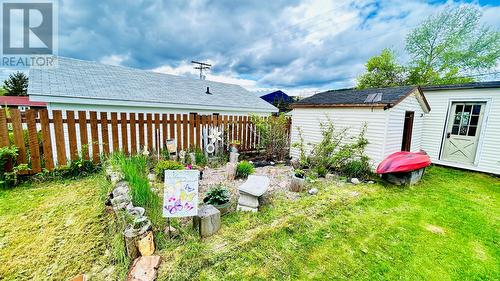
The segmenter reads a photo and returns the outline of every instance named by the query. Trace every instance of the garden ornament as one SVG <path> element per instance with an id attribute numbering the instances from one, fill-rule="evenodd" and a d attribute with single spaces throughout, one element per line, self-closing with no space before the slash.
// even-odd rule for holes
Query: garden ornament
<path id="1" fill-rule="evenodd" d="M 222 141 L 221 134 L 222 136 L 222 132 L 216 127 L 214 128 L 212 128 L 211 132 L 208 137 L 213 145 L 215 143 L 218 141 Z"/>

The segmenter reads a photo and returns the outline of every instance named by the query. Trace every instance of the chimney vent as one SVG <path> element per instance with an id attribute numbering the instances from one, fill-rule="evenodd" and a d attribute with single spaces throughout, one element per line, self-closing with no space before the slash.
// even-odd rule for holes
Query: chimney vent
<path id="1" fill-rule="evenodd" d="M 207 87 L 206 92 L 206 94 L 213 94 L 209 92 L 211 91 L 210 90 L 209 87 Z"/>

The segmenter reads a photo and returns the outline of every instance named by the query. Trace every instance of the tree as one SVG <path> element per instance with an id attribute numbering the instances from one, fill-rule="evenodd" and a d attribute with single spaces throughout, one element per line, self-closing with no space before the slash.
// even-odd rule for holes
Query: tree
<path id="1" fill-rule="evenodd" d="M 410 57 L 408 84 L 442 84 L 470 82 L 474 79 L 467 75 L 482 73 L 495 67 L 500 57 L 500 32 L 492 30 L 488 27 L 478 24 L 482 14 L 476 7 L 465 5 L 442 12 L 430 17 L 407 35 L 406 41 L 406 49 Z"/>
<path id="2" fill-rule="evenodd" d="M 387 49 L 382 50 L 381 54 L 370 58 L 366 65 L 367 72 L 360 76 L 357 80 L 357 88 L 364 89 L 362 88 L 384 87 L 388 87 L 401 85 L 405 83 L 406 77 L 404 68 L 396 62 L 396 57 L 394 51 Z"/>
<path id="3" fill-rule="evenodd" d="M 13 74 L 10 74 L 8 79 L 4 81 L 4 87 L 6 91 L 7 91 L 5 95 L 12 96 L 26 96 L 27 94 L 28 82 L 28 77 L 23 73 L 21 72 L 17 72 Z"/>

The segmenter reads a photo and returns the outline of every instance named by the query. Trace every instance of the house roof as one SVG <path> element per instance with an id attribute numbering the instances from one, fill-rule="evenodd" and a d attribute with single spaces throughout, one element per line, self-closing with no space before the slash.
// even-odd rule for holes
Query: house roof
<path id="1" fill-rule="evenodd" d="M 276 91 L 274 91 L 274 92 L 262 95 L 261 98 L 271 104 L 277 100 L 280 101 L 282 100 L 287 103 L 290 103 L 294 101 L 293 98 L 292 98 L 282 91 L 280 90 Z"/>
<path id="2" fill-rule="evenodd" d="M 358 89 L 350 89 L 332 90 L 320 93 L 303 99 L 293 104 L 292 107 L 296 108 L 301 107 L 378 107 L 389 108 L 396 105 L 412 93 L 417 92 L 424 108 L 428 111 L 430 111 L 430 107 L 419 87 L 411 86 L 399 86 L 401 87 L 380 88 Z"/>
<path id="3" fill-rule="evenodd" d="M 41 107 L 46 107 L 46 103 L 44 102 L 40 102 L 30 101 L 28 96 L 0 96 L 0 106 L 4 105 L 15 106 L 20 106 Z"/>
<path id="4" fill-rule="evenodd" d="M 134 105 L 138 103 L 161 107 L 170 107 L 224 109 L 237 109 L 243 111 L 276 112 L 276 108 L 238 85 L 195 79 L 119 66 L 107 65 L 95 62 L 59 57 L 57 67 L 49 69 L 39 69 L 31 68 L 29 74 L 29 81 L 28 94 L 38 101 L 49 101 L 56 97 L 71 104 L 77 98 L 79 103 L 95 103 L 101 101 L 121 102 L 120 105 Z M 210 94 L 206 94 L 208 87 Z"/>
<path id="5" fill-rule="evenodd" d="M 424 91 L 431 91 L 444 90 L 465 89 L 470 89 L 491 88 L 500 88 L 500 81 L 489 81 L 485 82 L 476 82 L 460 84 L 438 85 L 423 86 L 420 88 Z"/>

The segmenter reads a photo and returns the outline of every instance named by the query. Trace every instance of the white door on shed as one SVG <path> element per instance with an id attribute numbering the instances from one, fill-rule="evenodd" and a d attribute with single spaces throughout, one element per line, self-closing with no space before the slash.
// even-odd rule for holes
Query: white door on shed
<path id="1" fill-rule="evenodd" d="M 476 156 L 482 122 L 486 103 L 482 102 L 453 102 L 451 108 L 447 124 L 447 130 L 445 136 L 442 160 L 466 164 L 474 164 Z"/>

